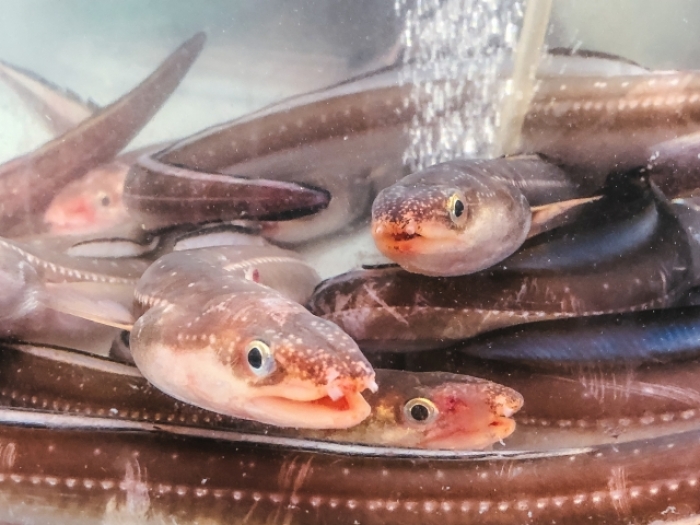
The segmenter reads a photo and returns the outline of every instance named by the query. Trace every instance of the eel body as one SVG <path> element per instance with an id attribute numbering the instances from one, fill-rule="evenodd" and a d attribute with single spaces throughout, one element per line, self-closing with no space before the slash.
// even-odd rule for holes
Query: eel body
<path id="1" fill-rule="evenodd" d="M 38 522 L 101 523 L 108 519 L 147 523 L 194 523 L 238 520 L 253 523 L 285 522 L 291 525 L 323 523 L 351 524 L 357 522 L 370 525 L 385 523 L 456 524 L 471 520 L 486 524 L 567 522 L 571 524 L 598 523 L 607 525 L 660 521 L 693 517 L 700 513 L 698 494 L 700 479 L 700 432 L 696 431 L 634 442 L 544 453 L 478 453 L 430 455 L 424 451 L 397 450 L 393 456 L 380 455 L 371 447 L 336 445 L 332 451 L 293 449 L 255 443 L 206 440 L 149 433 L 72 430 L 55 428 L 70 423 L 65 417 L 52 419 L 50 429 L 41 417 L 34 417 L 34 428 L 7 424 L 0 427 L 0 519 L 11 522 L 18 514 Z M 2 410 L 3 420 L 33 418 L 32 413 Z"/>

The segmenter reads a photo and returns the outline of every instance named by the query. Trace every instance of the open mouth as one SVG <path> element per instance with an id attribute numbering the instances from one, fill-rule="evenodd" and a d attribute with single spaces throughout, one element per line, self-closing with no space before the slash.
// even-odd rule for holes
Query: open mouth
<path id="1" fill-rule="evenodd" d="M 307 400 L 301 401 L 278 396 L 261 396 L 250 400 L 249 412 L 263 411 L 267 414 L 275 414 L 273 424 L 284 427 L 319 429 L 338 429 L 347 428 L 357 425 L 369 416 L 371 409 L 369 405 L 361 394 L 355 392 L 346 394 L 335 400 L 326 395 L 313 400 Z"/>
<path id="2" fill-rule="evenodd" d="M 443 428 L 436 432 L 432 435 L 428 435 L 423 444 L 424 448 L 431 449 L 454 450 L 482 450 L 508 437 L 514 432 L 516 425 L 515 421 L 511 419 L 498 417 L 482 428 L 467 430 L 459 426 L 455 426 L 451 432 Z"/>
<path id="3" fill-rule="evenodd" d="M 414 224 L 400 224 L 394 223 L 393 225 L 382 223 L 374 223 L 372 230 L 372 235 L 377 241 L 381 240 L 386 243 L 408 241 L 417 238 L 421 236 Z"/>

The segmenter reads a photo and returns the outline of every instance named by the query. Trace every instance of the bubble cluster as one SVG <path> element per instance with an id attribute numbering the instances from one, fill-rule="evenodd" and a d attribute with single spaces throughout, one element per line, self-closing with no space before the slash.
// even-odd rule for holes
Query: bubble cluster
<path id="1" fill-rule="evenodd" d="M 396 0 L 396 11 L 405 21 L 402 39 L 404 67 L 401 82 L 414 85 L 410 102 L 420 108 L 409 127 L 410 144 L 404 155 L 404 161 L 415 170 L 452 159 L 487 155 L 495 141 L 499 123 L 499 112 L 506 87 L 505 63 L 512 58 L 523 16 L 524 0 Z"/>

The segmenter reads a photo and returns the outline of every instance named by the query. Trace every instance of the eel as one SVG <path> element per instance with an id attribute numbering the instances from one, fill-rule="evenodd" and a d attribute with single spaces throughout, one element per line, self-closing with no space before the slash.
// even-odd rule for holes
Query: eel
<path id="1" fill-rule="evenodd" d="M 425 275 L 442 276 L 464 275 L 487 268 L 509 256 L 519 248 L 531 232 L 532 216 L 531 206 L 573 199 L 578 196 L 576 192 L 577 186 L 559 167 L 535 155 L 483 160 L 461 160 L 442 163 L 411 174 L 377 194 L 372 207 L 372 234 L 377 246 L 382 253 L 408 271 Z"/>
<path id="2" fill-rule="evenodd" d="M 291 98 L 230 122 L 213 127 L 178 142 L 155 156 L 157 163 L 206 172 L 225 173 L 253 178 L 302 182 L 327 189 L 333 195 L 328 208 L 315 216 L 269 226 L 267 234 L 271 240 L 286 243 L 302 243 L 340 230 L 367 214 L 371 202 L 377 192 L 401 179 L 407 172 L 404 155 L 409 143 L 408 126 L 420 124 L 420 109 L 430 102 L 430 93 L 411 98 L 415 85 L 398 83 L 400 69 L 386 68 L 318 91 Z M 599 188 L 608 172 L 647 165 L 655 144 L 700 129 L 700 77 L 697 72 L 634 72 L 619 76 L 578 74 L 541 77 L 523 128 L 523 153 L 539 152 L 576 172 L 576 182 L 589 191 Z M 454 88 L 455 99 L 445 101 L 445 113 L 458 110 L 471 90 Z M 127 180 L 128 191 L 139 194 L 138 183 Z M 435 81 L 459 84 L 460 80 L 439 79 Z M 627 140 L 631 132 L 636 140 Z"/>
<path id="3" fill-rule="evenodd" d="M 25 256 L 0 244 L 0 282 L 3 288 L 3 293 L 0 302 L 0 335 L 4 338 L 23 338 L 31 341 L 66 345 L 79 349 L 106 352 L 115 332 L 113 328 L 104 326 L 57 311 L 49 306 L 47 299 L 47 292 L 41 269 L 28 262 Z"/>
<path id="4" fill-rule="evenodd" d="M 143 191 L 140 195 L 144 207 L 148 208 L 146 191 L 153 192 L 151 197 L 157 196 L 161 212 L 167 195 L 171 195 L 170 206 L 176 208 L 176 214 L 186 210 L 190 215 L 199 214 L 195 221 L 231 219 L 247 215 L 256 218 L 280 219 L 313 213 L 327 206 L 330 197 L 325 190 L 273 181 L 264 182 L 248 181 L 226 177 L 217 178 L 188 172 L 188 176 L 166 188 L 159 186 L 154 177 L 147 177 L 141 182 Z M 139 157 L 152 154 L 170 144 L 166 143 L 141 148 L 122 154 L 114 160 L 91 169 L 56 193 L 44 214 L 44 220 L 52 232 L 62 234 L 88 233 L 115 226 L 134 219 L 127 211 L 122 199 L 124 183 L 129 170 Z M 99 112 L 99 108 L 81 101 L 73 94 L 59 88 L 35 74 L 0 62 L 0 76 L 57 131 L 66 132 L 79 126 L 81 122 Z M 173 173 L 169 173 L 168 182 L 172 182 Z"/>
<path id="5" fill-rule="evenodd" d="M 470 356 L 483 359 L 525 364 L 542 368 L 563 369 L 582 366 L 601 367 L 652 361 L 657 363 L 693 357 L 700 355 L 700 307 L 690 306 L 678 308 L 596 316 L 577 319 L 564 319 L 504 328 L 463 342 L 454 350 Z"/>
<path id="6" fill-rule="evenodd" d="M 443 373 L 413 373 L 389 370 L 377 370 L 377 378 L 382 390 L 366 397 L 373 411 L 366 420 L 353 428 L 329 430 L 286 429 L 219 415 L 175 400 L 155 389 L 141 375 L 136 368 L 98 357 L 60 348 L 20 344 L 7 344 L 2 349 L 0 406 L 56 412 L 87 418 L 109 418 L 109 428 L 115 428 L 116 422 L 123 421 L 127 430 L 134 421 L 144 430 L 149 424 L 154 431 L 168 431 L 169 426 L 201 429 L 204 436 L 210 430 L 214 430 L 268 436 L 273 443 L 276 438 L 304 439 L 383 446 L 465 450 L 485 448 L 508 437 L 515 428 L 511 417 L 522 405 L 522 399 L 517 392 L 493 383 L 468 376 Z"/>
<path id="7" fill-rule="evenodd" d="M 547 450 L 606 443 L 618 443 L 696 429 L 700 429 L 700 361 L 697 340 L 693 352 L 680 352 L 675 359 L 656 360 L 651 357 L 644 361 L 637 359 L 615 363 L 604 362 L 553 368 L 535 363 L 504 362 L 475 358 L 465 354 L 459 345 L 446 349 L 434 349 L 402 354 L 367 353 L 369 360 L 375 367 L 421 372 L 438 370 L 453 373 L 475 375 L 514 389 L 523 395 L 524 407 L 514 416 L 518 429 L 506 444 L 509 449 Z M 690 348 L 693 344 L 683 339 L 685 334 L 670 330 L 666 338 L 678 347 Z M 643 328 L 638 328 L 631 337 L 642 347 L 654 345 L 645 340 Z"/>
<path id="8" fill-rule="evenodd" d="M 70 182 L 55 195 L 44 214 L 44 220 L 50 232 L 57 234 L 87 233 L 118 225 L 128 220 L 128 215 L 122 203 L 123 184 L 129 167 L 119 159 L 90 170 L 83 176 Z M 71 130 L 100 110 L 97 105 L 83 100 L 70 90 L 63 89 L 35 73 L 0 60 L 0 77 L 40 119 L 52 136 L 61 135 Z"/>
<path id="9" fill-rule="evenodd" d="M 360 393 L 366 388 L 376 390 L 373 371 L 353 340 L 332 323 L 312 316 L 300 303 L 307 300 L 319 279 L 315 271 L 292 253 L 270 246 L 222 246 L 173 252 L 154 262 L 87 258 L 43 253 L 40 259 L 37 249 L 0 239 L 12 257 L 6 259 L 7 273 L 28 272 L 33 277 L 28 287 L 25 277 L 10 279 L 15 290 L 11 304 L 2 309 L 14 322 L 12 336 L 21 338 L 28 322 L 47 309 L 115 327 L 132 327 L 131 348 L 137 366 L 152 384 L 174 397 L 211 410 L 281 426 L 317 428 L 345 428 L 357 424 L 369 415 L 369 406 Z M 104 274 L 95 272 L 97 262 L 118 274 Z M 56 328 L 50 324 L 39 327 L 50 336 Z M 137 264 L 138 281 L 129 273 L 131 264 Z"/>
<path id="10" fill-rule="evenodd" d="M 452 277 L 430 277 L 407 272 L 394 266 L 380 267 L 350 272 L 325 281 L 316 289 L 308 305 L 312 312 L 336 323 L 368 350 L 404 351 L 445 346 L 490 330 L 530 322 L 640 310 L 671 305 L 687 291 L 696 279 L 688 236 L 661 196 L 642 180 L 626 179 L 618 191 L 589 204 L 588 218 L 532 238 L 519 251 L 496 267 L 469 275 Z"/>
<path id="11" fill-rule="evenodd" d="M 49 204 L 55 193 L 69 182 L 83 175 L 86 171 L 112 159 L 138 132 L 148 122 L 178 85 L 201 51 L 206 40 L 204 33 L 199 33 L 183 44 L 168 57 L 155 72 L 129 93 L 72 129 L 33 152 L 14 159 L 0 166 L 0 231 L 4 234 L 25 222 L 40 216 Z"/>
<path id="12" fill-rule="evenodd" d="M 19 515 L 26 521 L 60 523 L 138 522 L 143 523 L 285 523 L 290 525 L 415 523 L 449 525 L 470 522 L 498 525 L 509 523 L 548 524 L 552 523 L 618 525 L 633 523 L 665 523 L 700 515 L 700 430 L 628 443 L 535 453 L 527 452 L 457 452 L 397 449 L 390 455 L 378 448 L 353 445 L 316 445 L 316 449 L 284 447 L 253 442 L 201 439 L 142 432 L 121 432 L 64 429 L 74 423 L 66 416 L 48 416 L 24 411 L 1 410 L 4 425 L 0 429 L 0 519 L 13 523 Z"/>
<path id="13" fill-rule="evenodd" d="M 155 230 L 175 225 L 242 219 L 251 220 L 286 221 L 314 214 L 328 207 L 332 197 L 327 189 L 299 182 L 289 182 L 236 176 L 220 173 L 208 173 L 175 165 L 166 165 L 153 155 L 145 155 L 130 167 L 125 179 L 122 198 L 129 216 L 146 229 Z"/>
<path id="14" fill-rule="evenodd" d="M 56 307 L 54 299 L 61 296 L 65 283 L 70 283 L 71 289 L 76 286 L 84 296 L 91 297 L 93 307 L 103 310 L 123 303 L 133 295 L 133 289 L 142 273 L 148 266 L 148 261 L 135 259 L 118 261 L 111 259 L 82 257 L 76 258 L 36 245 L 0 238 L 0 281 L 3 285 L 3 292 L 0 304 L 1 333 L 3 337 L 16 338 L 40 342 L 66 345 L 89 351 L 107 352 L 115 330 L 77 317 Z M 117 307 L 114 316 L 121 314 L 127 307 Z M 71 298 L 67 296 L 61 300 L 70 302 Z"/>
<path id="15" fill-rule="evenodd" d="M 69 131 L 80 123 L 88 118 L 99 109 L 94 103 L 82 100 L 78 95 L 71 91 L 60 87 L 33 72 L 0 60 L 0 78 L 8 86 L 14 90 L 28 108 L 32 110 L 52 135 L 61 135 Z"/>
<path id="16" fill-rule="evenodd" d="M 307 299 L 318 280 L 317 273 L 292 253 L 271 247 L 233 246 L 186 250 L 165 255 L 150 266 L 137 284 L 134 295 L 134 323 L 130 338 L 131 354 L 141 373 L 158 388 L 174 397 L 213 411 L 275 425 L 314 428 L 346 428 L 361 422 L 369 415 L 369 406 L 360 393 L 367 388 L 375 390 L 374 372 L 353 340 L 333 323 L 310 314 L 300 303 Z"/>

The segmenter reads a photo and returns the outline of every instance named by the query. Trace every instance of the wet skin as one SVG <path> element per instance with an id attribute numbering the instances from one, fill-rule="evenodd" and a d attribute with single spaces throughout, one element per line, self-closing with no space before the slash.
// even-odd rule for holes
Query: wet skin
<path id="1" fill-rule="evenodd" d="M 97 114 L 32 153 L 14 159 L 0 167 L 0 230 L 6 235 L 8 231 L 42 215 L 57 191 L 92 168 L 111 160 L 138 132 L 151 118 L 177 86 L 199 54 L 205 42 L 205 35 L 201 33 L 191 38 L 166 59 L 156 71 L 132 91 Z"/>
<path id="2" fill-rule="evenodd" d="M 522 399 L 516 392 L 493 383 L 469 376 L 441 373 L 418 374 L 399 371 L 383 370 L 376 373 L 382 389 L 366 396 L 372 412 L 367 419 L 353 428 L 333 430 L 286 429 L 219 415 L 175 400 L 157 390 L 144 379 L 136 368 L 105 359 L 65 349 L 27 345 L 8 345 L 2 349 L 2 369 L 0 373 L 4 387 L 0 395 L 0 405 L 57 412 L 78 417 L 99 427 L 100 423 L 89 418 L 107 417 L 112 429 L 122 422 L 125 428 L 133 428 L 133 423 L 144 429 L 168 431 L 186 427 L 205 436 L 215 437 L 211 431 L 252 434 L 267 437 L 273 442 L 278 438 L 304 439 L 383 446 L 465 450 L 485 448 L 508 437 L 515 428 L 511 417 L 522 405 Z"/>
<path id="3" fill-rule="evenodd" d="M 498 328 L 530 322 L 646 309 L 673 304 L 692 284 L 695 279 L 688 236 L 667 206 L 663 198 L 641 181 L 618 188 L 618 192 L 593 203 L 587 212 L 590 219 L 554 230 L 527 241 L 520 250 L 497 267 L 467 276 L 435 278 L 409 273 L 394 266 L 350 272 L 326 281 L 317 288 L 309 303 L 312 312 L 335 322 L 355 338 L 364 349 L 402 351 L 443 346 Z"/>
<path id="4" fill-rule="evenodd" d="M 339 446 L 323 452 L 252 443 L 215 441 L 147 433 L 61 430 L 4 425 L 0 430 L 2 466 L 0 476 L 1 517 L 7 519 L 19 512 L 40 521 L 67 522 L 103 523 L 105 519 L 160 523 L 176 518 L 181 523 L 243 519 L 251 523 L 285 522 L 291 524 L 336 523 L 386 523 L 455 524 L 474 519 L 486 524 L 567 522 L 572 523 L 628 524 L 631 520 L 647 523 L 664 519 L 672 507 L 674 520 L 700 513 L 697 495 L 700 472 L 700 433 L 696 431 L 635 442 L 537 454 L 510 453 L 453 454 L 453 458 L 430 457 L 430 451 L 404 451 L 395 457 L 377 456 L 373 447 Z M 24 414 L 3 412 L 2 418 L 22 418 Z M 61 418 L 53 419 L 53 425 L 61 425 Z M 28 508 L 27 497 L 36 503 Z"/>

